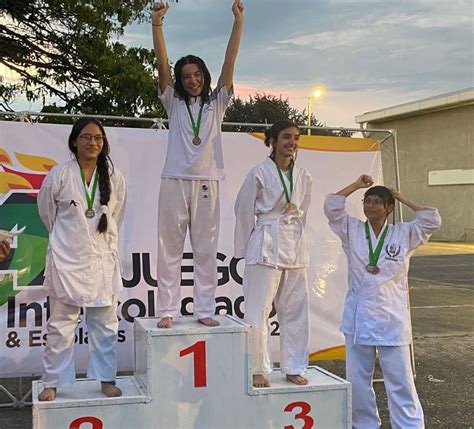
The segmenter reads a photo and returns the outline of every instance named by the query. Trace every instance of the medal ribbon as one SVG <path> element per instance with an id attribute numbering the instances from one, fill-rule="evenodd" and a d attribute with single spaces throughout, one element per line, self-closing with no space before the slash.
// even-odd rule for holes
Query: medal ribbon
<path id="1" fill-rule="evenodd" d="M 95 198 L 96 190 L 97 189 L 98 177 L 97 170 L 94 171 L 94 179 L 93 183 L 92 192 L 90 195 L 88 192 L 85 177 L 85 175 L 83 170 L 80 166 L 80 171 L 82 180 L 84 187 L 87 202 L 88 210 L 92 209 Z"/>
<path id="2" fill-rule="evenodd" d="M 365 228 L 366 236 L 368 241 L 369 253 L 369 265 L 374 267 L 378 265 L 377 264 L 383 245 L 386 236 L 388 231 L 388 223 L 386 226 L 378 242 L 375 252 L 373 250 L 369 228 L 368 221 L 365 221 Z"/>
<path id="3" fill-rule="evenodd" d="M 289 193 L 281 170 L 274 160 L 277 170 L 279 174 L 280 180 L 282 184 L 287 203 L 290 203 L 291 199 L 291 195 L 293 191 L 293 160 L 291 163 L 289 169 L 289 173 L 288 177 L 290 184 L 290 191 Z"/>
<path id="4" fill-rule="evenodd" d="M 190 117 L 191 123 L 193 130 L 194 137 L 198 137 L 201 124 L 202 115 L 203 105 L 200 106 L 199 115 L 198 113 L 197 123 L 195 123 L 191 110 L 187 102 L 186 105 Z"/>

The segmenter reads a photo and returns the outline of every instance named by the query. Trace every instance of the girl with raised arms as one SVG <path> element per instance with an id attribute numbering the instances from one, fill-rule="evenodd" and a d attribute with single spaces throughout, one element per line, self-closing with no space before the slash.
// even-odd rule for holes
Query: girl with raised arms
<path id="1" fill-rule="evenodd" d="M 203 60 L 193 55 L 188 55 L 178 60 L 174 67 L 174 82 L 171 74 L 163 31 L 165 23 L 164 17 L 169 8 L 168 4 L 160 2 L 153 5 L 152 18 L 153 40 L 158 65 L 160 97 L 169 117 L 169 128 L 167 154 L 161 178 L 158 217 L 158 246 L 157 269 L 158 298 L 157 307 L 159 318 L 158 327 L 171 328 L 175 317 L 179 315 L 181 304 L 180 286 L 182 256 L 187 229 L 189 229 L 194 262 L 194 315 L 199 322 L 208 326 L 218 326 L 218 322 L 212 318 L 215 312 L 215 291 L 217 287 L 217 250 L 219 231 L 219 181 L 224 179 L 224 170 L 221 137 L 221 122 L 233 93 L 233 75 L 244 22 L 244 7 L 240 0 L 235 0 L 232 6 L 234 21 L 217 87 L 211 92 L 211 76 Z"/>
<path id="2" fill-rule="evenodd" d="M 246 258 L 243 285 L 245 304 L 245 322 L 250 325 L 249 339 L 254 386 L 259 388 L 271 386 L 266 376 L 272 370 L 268 349 L 269 328 L 268 319 L 274 301 L 280 327 L 280 355 L 281 371 L 289 381 L 303 386 L 309 382 L 304 376 L 309 357 L 309 307 L 306 268 L 309 262 L 308 250 L 304 230 L 308 208 L 311 200 L 312 178 L 309 173 L 295 162 L 300 132 L 296 124 L 286 120 L 275 123 L 265 134 L 265 144 L 271 148 L 271 155 L 262 163 L 250 170 L 238 194 L 235 205 L 236 224 L 234 238 L 236 258 Z"/>
<path id="3" fill-rule="evenodd" d="M 381 424 L 372 385 L 376 351 L 383 374 L 388 400 L 392 428 L 424 428 L 423 412 L 415 387 L 410 358 L 411 328 L 409 309 L 407 278 L 410 259 L 416 248 L 427 241 L 441 225 L 441 219 L 436 209 L 421 206 L 411 201 L 398 191 L 381 186 L 373 186 L 373 179 L 367 175 L 362 175 L 353 183 L 336 193 L 326 196 L 324 208 L 330 227 L 340 239 L 348 260 L 349 278 L 349 288 L 346 298 L 341 329 L 346 339 L 346 377 L 352 384 L 352 422 L 354 428 L 366 429 L 379 428 Z M 358 189 L 368 188 L 363 197 L 363 207 L 366 221 L 348 215 L 345 208 L 347 198 Z M 395 199 L 415 211 L 415 221 L 388 225 L 387 218 L 394 208 Z"/>

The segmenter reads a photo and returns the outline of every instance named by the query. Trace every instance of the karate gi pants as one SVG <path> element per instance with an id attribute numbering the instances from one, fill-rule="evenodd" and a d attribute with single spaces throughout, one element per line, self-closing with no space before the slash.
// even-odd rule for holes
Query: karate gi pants
<path id="1" fill-rule="evenodd" d="M 388 401 L 388 405 L 392 429 L 424 429 L 424 414 L 415 387 L 411 363 L 409 346 L 368 346 L 353 344 L 353 336 L 346 336 L 346 379 L 352 383 L 352 424 L 355 429 L 379 429 L 381 424 L 376 403 L 375 393 L 372 384 L 375 365 L 375 353 L 377 348 L 379 362 L 383 375 Z"/>
<path id="2" fill-rule="evenodd" d="M 245 266 L 243 285 L 245 304 L 245 312 L 244 321 L 251 326 L 249 334 L 249 342 L 253 374 L 262 374 L 271 372 L 272 368 L 269 355 L 268 346 L 269 334 L 268 317 L 272 309 L 272 302 L 274 302 L 278 318 L 280 334 L 280 363 L 281 373 L 295 375 L 303 375 L 308 365 L 309 347 L 309 310 L 306 268 L 282 269 L 257 264 Z"/>
<path id="3" fill-rule="evenodd" d="M 42 379 L 44 387 L 55 387 L 65 384 L 71 384 L 75 382 L 74 342 L 75 338 L 75 331 L 79 318 L 81 307 L 65 304 L 50 295 L 50 316 L 47 323 L 47 337 L 43 355 L 43 375 Z M 87 376 L 100 381 L 114 381 L 116 377 L 117 365 L 116 345 L 118 337 L 117 299 L 115 295 L 112 305 L 105 307 L 87 307 L 85 311 L 88 334 L 89 354 L 89 366 Z"/>
<path id="4" fill-rule="evenodd" d="M 215 312 L 215 293 L 217 286 L 217 248 L 218 244 L 220 211 L 219 204 L 219 181 L 201 180 L 162 179 L 159 198 L 158 225 L 157 286 L 158 284 L 157 311 L 159 317 L 176 317 L 180 314 L 181 302 L 181 267 L 185 240 L 188 227 L 190 234 L 190 240 L 193 252 L 194 268 L 193 306 L 194 310 L 194 316 L 198 319 L 214 316 Z"/>

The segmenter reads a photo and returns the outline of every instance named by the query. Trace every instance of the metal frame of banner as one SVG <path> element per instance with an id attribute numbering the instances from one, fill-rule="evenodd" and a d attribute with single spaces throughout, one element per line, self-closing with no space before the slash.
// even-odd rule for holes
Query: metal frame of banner
<path id="1" fill-rule="evenodd" d="M 165 129 L 169 119 L 159 118 L 129 117 L 122 116 L 102 115 L 93 115 L 71 114 L 19 111 L 17 112 L 0 112 L 0 117 L 13 118 L 14 121 L 35 123 L 32 118 L 64 117 L 77 118 L 86 116 L 102 120 L 146 122 L 151 123 L 149 128 L 160 129 Z M 395 182 L 397 189 L 400 190 L 400 176 L 398 154 L 397 134 L 395 130 L 358 128 L 308 126 L 303 124 L 298 126 L 302 129 L 333 131 L 345 131 L 353 133 L 360 133 L 365 137 L 373 133 L 378 133 L 385 134 L 379 141 L 380 147 L 392 138 L 392 143 L 394 156 Z M 9 407 L 16 408 L 20 408 L 31 405 L 32 401 L 26 401 L 31 394 L 31 389 L 23 395 L 22 390 L 22 385 L 23 377 L 17 377 L 18 398 L 13 394 L 4 386 L 0 384 L 0 391 L 7 395 L 11 402 L 0 404 L 0 408 Z M 223 122 L 222 126 L 232 126 L 251 127 L 265 129 L 269 128 L 273 124 L 227 122 Z M 416 378 L 413 338 L 412 336 L 410 347 L 411 361 L 412 371 L 415 378 Z M 398 213 L 399 221 L 403 221 L 402 204 L 397 200 Z M 408 292 L 408 307 L 410 310 L 410 296 Z M 383 381 L 383 379 L 373 379 L 374 383 Z"/>

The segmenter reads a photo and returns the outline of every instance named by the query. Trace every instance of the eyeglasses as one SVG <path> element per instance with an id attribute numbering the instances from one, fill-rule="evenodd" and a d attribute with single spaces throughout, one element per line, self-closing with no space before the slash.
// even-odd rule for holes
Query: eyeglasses
<path id="1" fill-rule="evenodd" d="M 384 205 L 385 203 L 382 199 L 378 198 L 373 198 L 375 199 L 363 199 L 361 200 L 364 206 L 371 206 Z"/>
<path id="2" fill-rule="evenodd" d="M 84 134 L 79 136 L 79 137 L 83 142 L 87 143 L 91 142 L 92 139 L 94 139 L 95 143 L 102 143 L 104 140 L 104 136 L 100 134 L 95 135 L 87 134 Z"/>

